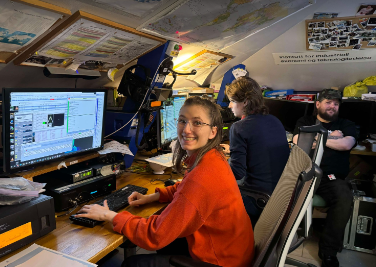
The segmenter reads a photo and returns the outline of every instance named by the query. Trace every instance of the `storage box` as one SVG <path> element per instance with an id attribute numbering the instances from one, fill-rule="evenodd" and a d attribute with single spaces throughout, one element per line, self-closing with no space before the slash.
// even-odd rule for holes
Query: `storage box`
<path id="1" fill-rule="evenodd" d="M 316 94 L 292 94 L 287 96 L 287 100 L 295 101 L 306 102 L 313 102 L 315 99 Z"/>
<path id="2" fill-rule="evenodd" d="M 376 254 L 376 198 L 364 196 L 375 190 L 359 191 L 355 190 L 353 212 L 345 230 L 344 239 L 344 248 L 357 251 L 364 252 L 372 254 Z M 375 187 L 374 186 L 371 180 L 371 187 Z M 372 195 L 374 196 L 374 192 Z"/>
<path id="3" fill-rule="evenodd" d="M 284 90 L 274 90 L 265 92 L 264 96 L 267 97 L 278 97 L 285 96 L 293 94 L 294 90 L 292 89 L 288 89 Z"/>

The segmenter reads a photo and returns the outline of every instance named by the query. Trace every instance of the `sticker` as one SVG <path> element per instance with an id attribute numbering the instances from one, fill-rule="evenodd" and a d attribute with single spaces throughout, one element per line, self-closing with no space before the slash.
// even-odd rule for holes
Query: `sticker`
<path id="1" fill-rule="evenodd" d="M 28 236 L 32 235 L 32 227 L 31 222 L 25 224 L 8 231 L 4 233 L 0 234 L 0 249 L 5 247 L 22 239 L 23 239 Z"/>
<path id="2" fill-rule="evenodd" d="M 78 163 L 78 160 L 73 160 L 75 161 L 71 161 L 70 164 L 71 165 Z"/>
<path id="3" fill-rule="evenodd" d="M 328 175 L 329 180 L 336 180 L 336 179 L 335 175 L 331 174 L 332 175 Z"/>
<path id="4" fill-rule="evenodd" d="M 164 75 L 160 75 L 158 74 L 155 81 L 157 83 L 162 83 L 164 81 L 165 77 Z"/>

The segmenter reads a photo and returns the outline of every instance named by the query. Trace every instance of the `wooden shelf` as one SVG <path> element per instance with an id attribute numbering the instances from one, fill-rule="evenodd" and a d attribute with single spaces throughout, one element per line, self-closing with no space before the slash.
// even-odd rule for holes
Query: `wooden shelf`
<path id="1" fill-rule="evenodd" d="M 364 150 L 353 150 L 355 149 L 351 150 L 350 154 L 357 155 L 363 155 L 372 156 L 376 156 L 376 152 L 374 152 L 368 149 Z"/>
<path id="2" fill-rule="evenodd" d="M 61 21 L 61 23 L 48 32 L 41 38 L 26 49 L 25 49 L 21 55 L 16 58 L 13 62 L 16 65 L 24 65 L 24 62 L 36 53 L 41 49 L 48 43 L 55 40 L 62 33 L 81 19 L 83 19 L 121 31 L 132 34 L 155 41 L 160 42 L 144 53 L 129 61 L 123 63 L 125 64 L 130 62 L 144 55 L 167 42 L 162 38 L 153 36 L 144 32 L 140 32 L 130 27 L 108 20 L 91 14 L 83 11 L 78 10 L 75 13 Z M 63 63 L 55 67 L 66 67 L 76 56 L 72 56 L 71 58 L 67 58 Z M 98 61 L 107 62 L 98 59 Z M 96 60 L 94 57 L 92 60 Z"/>
<path id="3" fill-rule="evenodd" d="M 95 158 L 99 157 L 99 155 L 101 155 L 96 152 L 88 154 L 82 156 L 78 156 L 69 158 L 61 159 L 58 161 L 53 162 L 42 166 L 39 166 L 32 170 L 18 173 L 17 173 L 12 176 L 16 177 L 20 176 L 32 181 L 34 177 L 40 175 L 57 170 L 58 170 L 58 165 L 63 161 L 65 162 L 67 167 L 79 163 Z"/>
<path id="4" fill-rule="evenodd" d="M 314 101 L 307 102 L 305 101 L 295 101 L 284 99 L 275 98 L 267 97 L 263 97 L 264 99 L 268 99 L 276 101 L 281 101 L 295 103 L 310 104 L 314 104 Z"/>

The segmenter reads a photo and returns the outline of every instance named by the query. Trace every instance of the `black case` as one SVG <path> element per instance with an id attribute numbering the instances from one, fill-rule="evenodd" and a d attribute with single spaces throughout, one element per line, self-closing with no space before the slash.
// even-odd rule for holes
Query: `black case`
<path id="1" fill-rule="evenodd" d="M 354 200 L 353 213 L 345 229 L 344 248 L 357 251 L 364 252 L 372 254 L 376 254 L 376 193 L 376 188 L 373 181 L 360 181 L 358 180 L 351 183 L 353 188 L 354 196 Z"/>
<path id="2" fill-rule="evenodd" d="M 43 195 L 39 195 L 41 196 L 23 204 L 4 206 L 0 206 L 0 236 L 5 233 L 20 226 L 24 225 L 30 222 L 32 231 L 31 235 L 27 236 L 4 247 L 0 248 L 0 257 L 12 252 L 30 243 L 56 229 L 56 222 L 55 217 L 54 202 L 52 197 Z M 14 238 L 16 238 L 17 232 L 15 234 Z"/>

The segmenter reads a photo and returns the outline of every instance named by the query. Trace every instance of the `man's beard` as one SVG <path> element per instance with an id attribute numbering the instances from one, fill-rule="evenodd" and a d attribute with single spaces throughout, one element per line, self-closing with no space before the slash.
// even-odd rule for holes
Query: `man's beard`
<path id="1" fill-rule="evenodd" d="M 330 121 L 331 122 L 336 120 L 338 116 L 338 111 L 334 113 L 332 114 L 334 115 L 328 115 L 330 114 L 326 113 L 326 111 L 323 112 L 319 109 L 317 110 L 320 117 L 327 121 Z"/>

